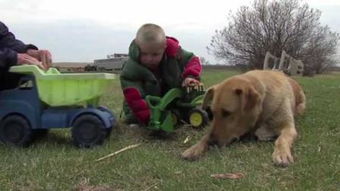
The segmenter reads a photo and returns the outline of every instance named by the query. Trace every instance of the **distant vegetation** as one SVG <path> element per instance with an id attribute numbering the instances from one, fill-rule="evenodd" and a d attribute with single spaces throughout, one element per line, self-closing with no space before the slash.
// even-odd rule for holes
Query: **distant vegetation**
<path id="1" fill-rule="evenodd" d="M 218 58 L 224 60 L 226 64 L 245 66 L 250 69 L 259 68 L 263 68 L 263 63 L 266 52 L 268 51 L 276 57 L 280 57 L 283 50 L 296 59 L 302 60 L 304 64 L 306 74 L 313 73 L 322 73 L 332 66 L 339 62 L 335 56 L 336 56 L 339 39 L 339 34 L 333 31 L 327 26 L 320 25 L 321 11 L 309 7 L 308 4 L 301 4 L 301 0 L 254 0 L 252 6 L 243 6 L 235 13 L 229 15 L 227 26 L 221 30 L 217 30 L 211 41 L 208 50 Z"/>

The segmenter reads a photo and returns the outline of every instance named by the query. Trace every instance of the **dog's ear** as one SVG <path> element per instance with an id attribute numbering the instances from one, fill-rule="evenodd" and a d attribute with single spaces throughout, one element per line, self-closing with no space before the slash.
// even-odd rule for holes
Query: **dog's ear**
<path id="1" fill-rule="evenodd" d="M 242 89 L 238 88 L 234 90 L 237 95 L 240 96 L 241 100 L 241 106 L 243 111 L 247 111 L 253 108 L 259 102 L 260 98 L 259 94 L 256 90 L 256 89 L 251 86 L 248 87 L 244 89 Z"/>
<path id="2" fill-rule="evenodd" d="M 206 91 L 202 105 L 202 109 L 206 109 L 210 106 L 214 95 L 214 90 L 215 92 L 214 88 L 216 87 L 213 86 L 211 87 Z"/>

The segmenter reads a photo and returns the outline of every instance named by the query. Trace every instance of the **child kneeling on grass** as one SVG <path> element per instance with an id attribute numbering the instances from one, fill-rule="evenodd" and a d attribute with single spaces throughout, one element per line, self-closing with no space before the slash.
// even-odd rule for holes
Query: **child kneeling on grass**
<path id="1" fill-rule="evenodd" d="M 121 85 L 123 92 L 125 98 L 123 108 L 125 115 L 125 119 L 126 123 L 131 124 L 137 123 L 141 125 L 147 125 L 150 119 L 151 112 L 145 99 L 146 95 L 159 96 L 163 96 L 166 92 L 172 88 L 186 87 L 190 85 L 196 85 L 200 84 L 199 79 L 202 69 L 202 68 L 199 58 L 192 53 L 181 48 L 177 39 L 165 35 L 165 33 L 161 27 L 155 24 L 144 24 L 138 30 L 135 38 L 131 43 L 129 49 L 129 59 L 124 64 L 122 72 L 120 76 Z"/>

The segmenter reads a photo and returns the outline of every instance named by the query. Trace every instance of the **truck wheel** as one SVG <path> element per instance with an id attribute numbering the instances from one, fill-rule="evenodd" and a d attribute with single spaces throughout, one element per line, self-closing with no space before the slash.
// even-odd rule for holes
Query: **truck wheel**
<path id="1" fill-rule="evenodd" d="M 72 126 L 72 136 L 74 144 L 79 147 L 91 148 L 91 147 L 102 144 L 107 134 L 106 128 L 105 127 L 103 123 L 99 118 L 94 115 L 90 114 L 85 114 L 76 118 Z"/>
<path id="2" fill-rule="evenodd" d="M 0 128 L 0 138 L 3 143 L 22 147 L 27 147 L 31 141 L 32 139 L 32 131 L 29 122 L 23 117 L 19 115 L 10 115 L 3 120 L 1 121 Z"/>
<path id="3" fill-rule="evenodd" d="M 201 128 L 208 124 L 209 118 L 207 112 L 199 108 L 193 108 L 189 113 L 188 122 L 195 128 Z"/>
<path id="4" fill-rule="evenodd" d="M 110 128 L 106 128 L 105 131 L 105 138 L 109 138 L 111 134 L 111 132 L 113 128 L 111 126 Z"/>

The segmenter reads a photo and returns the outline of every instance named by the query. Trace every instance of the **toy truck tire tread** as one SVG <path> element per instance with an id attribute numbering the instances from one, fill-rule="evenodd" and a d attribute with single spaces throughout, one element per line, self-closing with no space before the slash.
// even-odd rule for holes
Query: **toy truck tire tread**
<path id="1" fill-rule="evenodd" d="M 1 121 L 0 126 L 0 138 L 3 143 L 8 144 L 9 144 L 21 147 L 27 147 L 30 143 L 32 139 L 32 131 L 31 127 L 29 123 L 25 118 L 20 115 L 16 114 L 14 114 L 8 116 Z"/>
<path id="2" fill-rule="evenodd" d="M 89 148 L 93 147 L 97 145 L 101 145 L 104 141 L 104 140 L 107 136 L 107 131 L 102 121 L 96 116 L 92 114 L 84 114 L 76 118 L 72 126 L 72 134 L 73 142 L 77 147 L 84 148 Z"/>

